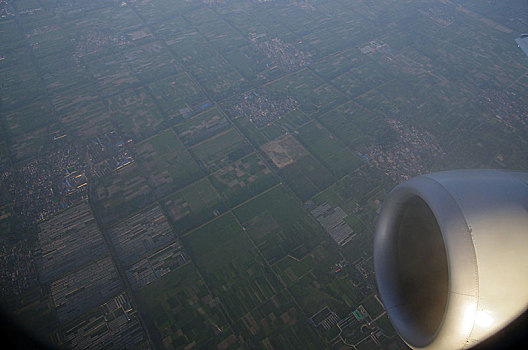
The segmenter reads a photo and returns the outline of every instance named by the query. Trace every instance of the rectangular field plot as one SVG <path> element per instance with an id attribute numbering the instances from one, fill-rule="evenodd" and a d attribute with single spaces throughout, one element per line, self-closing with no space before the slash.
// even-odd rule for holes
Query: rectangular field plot
<path id="1" fill-rule="evenodd" d="M 139 81 L 135 75 L 128 66 L 125 59 L 121 57 L 121 55 L 116 54 L 104 56 L 98 59 L 88 61 L 88 69 L 97 81 L 98 88 L 103 96 L 111 95 L 123 90 L 139 84 Z"/>
<path id="2" fill-rule="evenodd" d="M 104 104 L 99 98 L 95 87 L 90 85 L 76 86 L 70 89 L 55 93 L 51 95 L 52 103 L 62 123 L 68 129 L 76 132 L 77 136 L 84 138 L 92 137 L 108 131 L 112 128 L 110 116 Z"/>
<path id="3" fill-rule="evenodd" d="M 219 110 L 215 108 L 213 108 L 196 116 L 189 120 L 179 125 L 174 128 L 179 137 L 186 146 L 191 146 L 204 140 L 230 127 L 230 124 Z"/>
<path id="4" fill-rule="evenodd" d="M 208 290 L 206 285 L 192 264 L 186 264 L 140 290 L 138 299 L 148 323 L 154 324 L 152 337 L 155 344 L 158 348 L 181 349 L 194 347 L 203 348 L 216 348 L 215 344 L 222 349 L 239 348 L 239 344 L 225 318 L 218 302 Z"/>
<path id="5" fill-rule="evenodd" d="M 301 200 L 305 201 L 317 193 L 323 190 L 331 184 L 334 180 L 332 174 L 312 156 L 308 155 L 303 157 L 291 164 L 279 170 L 279 172 L 286 180 L 294 192 L 298 195 Z"/>
<path id="6" fill-rule="evenodd" d="M 76 206 L 68 209 L 40 225 L 40 231 L 38 236 L 41 253 L 37 258 L 37 266 L 41 282 L 48 282 L 87 263 L 96 258 L 108 253 L 94 217 L 91 212 L 88 203 L 84 202 Z"/>
<path id="7" fill-rule="evenodd" d="M 225 205 L 214 188 L 212 186 L 207 178 L 205 178 L 189 186 L 182 190 L 168 196 L 161 201 L 178 234 L 181 234 L 190 229 L 213 218 L 225 210 Z"/>
<path id="8" fill-rule="evenodd" d="M 138 76 L 141 81 L 146 82 L 151 81 L 171 75 L 176 73 L 177 69 L 176 65 L 177 61 L 167 49 L 159 42 L 152 42 L 145 45 L 135 48 L 128 49 L 124 54 L 125 59 L 128 64 Z"/>
<path id="9" fill-rule="evenodd" d="M 58 317 L 61 323 L 66 323 L 74 319 L 94 307 L 102 303 L 118 293 L 122 290 L 122 285 L 117 272 L 110 258 L 111 257 L 107 257 L 55 281 L 51 285 L 51 292 L 54 303 L 56 307 Z"/>
<path id="10" fill-rule="evenodd" d="M 292 255 L 299 259 L 301 258 L 324 238 L 323 234 L 315 221 L 307 214 L 296 200 L 286 193 L 282 187 L 277 187 L 253 200 L 234 210 L 235 214 L 243 225 L 249 235 L 270 265 L 288 255 Z"/>
<path id="11" fill-rule="evenodd" d="M 235 129 L 231 128 L 226 131 L 219 134 L 192 147 L 191 150 L 200 161 L 211 171 L 215 171 L 223 167 L 229 163 L 238 159 L 246 155 L 252 151 L 251 146 L 245 142 Z"/>
<path id="12" fill-rule="evenodd" d="M 233 215 L 229 213 L 205 225 L 183 237 L 186 246 L 191 257 L 198 267 L 205 279 L 211 285 L 213 293 L 220 297 L 232 318 L 237 319 L 265 301 L 278 292 L 281 286 L 274 274 L 262 259 Z"/>
<path id="13" fill-rule="evenodd" d="M 97 201 L 97 212 L 101 214 L 105 223 L 112 221 L 125 216 L 133 211 L 143 207 L 153 200 L 151 194 L 152 192 L 146 181 L 140 174 L 137 165 L 133 163 L 122 168 L 99 180 L 95 189 Z"/>
<path id="14" fill-rule="evenodd" d="M 42 128 L 38 129 L 17 138 L 11 141 L 10 149 L 17 159 L 31 158 L 38 154 L 42 148 L 45 144 L 49 143 L 51 136 L 49 132 L 47 126 Z"/>
<path id="15" fill-rule="evenodd" d="M 6 122 L 8 132 L 12 139 L 21 136 L 26 135 L 33 130 L 49 126 L 49 125 L 57 120 L 54 118 L 52 108 L 48 102 L 43 100 L 11 111 L 4 114 L 4 119 Z"/>
<path id="16" fill-rule="evenodd" d="M 369 84 L 365 83 L 356 76 L 351 70 L 340 75 L 330 82 L 335 86 L 341 91 L 347 95 L 353 97 L 357 96 L 371 89 L 371 87 Z"/>
<path id="17" fill-rule="evenodd" d="M 126 272 L 127 278 L 129 281 L 132 289 L 139 289 L 149 284 L 187 262 L 187 258 L 180 243 L 178 241 L 164 248 L 150 256 L 144 258 L 131 266 Z"/>
<path id="18" fill-rule="evenodd" d="M 162 1 L 148 1 L 142 2 L 137 4 L 137 7 L 142 16 L 150 23 L 156 22 L 162 18 L 165 22 L 168 16 L 169 19 L 177 16 L 180 12 L 188 10 L 200 5 L 193 2 L 181 1 L 160 0 Z"/>
<path id="19" fill-rule="evenodd" d="M 79 65 L 75 65 L 75 66 L 46 73 L 42 75 L 46 87 L 50 93 L 54 93 L 62 91 L 70 88 L 77 85 L 81 85 L 90 83 L 90 78 L 84 67 Z M 56 60 L 60 58 L 55 56 L 45 58 L 51 60 Z M 59 62 L 59 64 L 64 62 Z"/>
<path id="20" fill-rule="evenodd" d="M 187 118 L 189 114 L 210 107 L 209 101 L 201 91 L 200 87 L 185 73 L 170 76 L 147 85 L 161 108 L 169 118 L 182 117 Z"/>
<path id="21" fill-rule="evenodd" d="M 264 71 L 270 62 L 267 57 L 258 53 L 252 46 L 246 45 L 241 47 L 232 49 L 223 53 L 223 55 L 230 64 L 249 81 L 257 79 L 260 72 Z"/>
<path id="22" fill-rule="evenodd" d="M 148 177 L 149 184 L 154 188 L 157 194 L 162 195 L 167 193 L 174 189 L 181 188 L 191 183 L 201 177 L 202 173 L 199 167 L 172 130 L 169 129 L 160 133 L 157 135 L 138 144 L 136 148 L 138 157 Z"/>
<path id="23" fill-rule="evenodd" d="M 214 100 L 220 100 L 229 97 L 246 89 L 248 85 L 247 80 L 240 75 L 231 65 L 220 57 L 215 57 L 206 59 L 198 63 L 189 66 L 189 70 L 192 74 Z"/>
<path id="24" fill-rule="evenodd" d="M 318 123 L 311 123 L 299 129 L 299 133 L 297 136 L 305 147 L 320 161 L 338 178 L 340 178 L 362 165 L 362 161 L 345 146 L 340 140 L 336 138 Z"/>
<path id="25" fill-rule="evenodd" d="M 211 175 L 211 181 L 218 190 L 221 195 L 225 197 L 229 206 L 232 207 L 262 192 L 277 183 L 277 179 L 273 175 L 271 171 L 259 157 L 254 153 L 227 165 Z"/>
<path id="26" fill-rule="evenodd" d="M 310 113 L 329 110 L 346 101 L 345 96 L 323 81 L 313 73 L 307 69 L 303 69 L 290 75 L 288 75 L 265 86 L 265 90 L 276 91 L 293 96 L 300 105 L 303 111 Z"/>
<path id="27" fill-rule="evenodd" d="M 152 208 L 128 218 L 109 229 L 108 233 L 119 259 L 123 264 L 128 265 L 136 261 L 146 254 L 152 252 L 173 241 L 176 237 L 169 224 L 167 219 L 162 212 L 160 207 L 156 205 Z"/>
<path id="28" fill-rule="evenodd" d="M 354 150 L 362 146 L 372 138 L 372 135 L 376 133 L 376 129 L 380 129 L 382 119 L 378 116 L 367 110 L 354 102 L 350 102 L 335 109 L 327 113 L 320 117 L 320 122 L 333 133 L 345 144 Z"/>
<path id="29" fill-rule="evenodd" d="M 212 21 L 206 21 L 200 24 L 198 29 L 211 45 L 221 52 L 230 52 L 239 47 L 247 43 L 246 39 L 242 36 L 229 24 L 223 20 L 214 20 Z"/>
<path id="30" fill-rule="evenodd" d="M 208 44 L 206 40 L 199 32 L 194 29 L 190 29 L 178 34 L 166 42 L 172 50 L 181 60 L 183 64 L 189 65 L 194 64 L 206 59 L 213 57 L 219 58 L 214 48 Z"/>
<path id="31" fill-rule="evenodd" d="M 246 340 L 251 348 L 278 349 L 311 349 L 315 350 L 324 348 L 324 347 L 314 328 L 307 322 L 305 318 L 295 305 L 293 298 L 286 292 L 281 292 L 244 316 L 237 322 Z"/>
<path id="32" fill-rule="evenodd" d="M 157 107 L 143 87 L 135 89 L 129 89 L 117 95 L 112 96 L 108 100 L 108 104 L 111 116 L 115 118 L 120 128 L 127 137 L 133 137 L 136 139 L 143 139 L 149 136 L 158 130 L 164 121 L 164 119 Z"/>
<path id="33" fill-rule="evenodd" d="M 313 267 L 311 271 L 303 275 L 289 287 L 293 295 L 305 313 L 305 316 L 310 317 L 326 306 L 337 313 L 341 318 L 354 309 L 363 297 L 359 291 L 353 284 L 351 278 L 337 278 L 335 271 L 335 264 L 341 259 L 336 249 L 333 245 L 325 244 L 321 244 L 312 251 L 308 256 L 311 260 L 306 260 L 306 263 L 311 263 Z M 341 273 L 346 274 L 347 269 L 353 269 L 353 266 L 347 266 Z"/>
<path id="34" fill-rule="evenodd" d="M 29 61 L 27 64 L 21 65 L 15 65 L 10 67 L 2 68 L 2 110 L 6 111 L 15 108 L 24 106 L 34 102 L 37 100 L 43 100 L 45 96 L 45 89 L 41 84 L 37 73 Z"/>
<path id="35" fill-rule="evenodd" d="M 272 268 L 284 284 L 290 286 L 303 277 L 308 274 L 311 274 L 311 271 L 320 264 L 327 260 L 329 254 L 327 249 L 325 247 L 325 242 L 322 244 L 317 246 L 303 257 L 299 259 L 291 255 L 287 256 L 273 264 Z"/>
<path id="36" fill-rule="evenodd" d="M 234 122 L 245 136 L 250 140 L 260 146 L 277 138 L 286 134 L 286 133 L 295 131 L 299 127 L 314 119 L 304 114 L 300 109 L 296 109 L 283 115 L 273 123 L 263 127 L 259 127 L 247 117 L 242 116 L 234 119 Z"/>

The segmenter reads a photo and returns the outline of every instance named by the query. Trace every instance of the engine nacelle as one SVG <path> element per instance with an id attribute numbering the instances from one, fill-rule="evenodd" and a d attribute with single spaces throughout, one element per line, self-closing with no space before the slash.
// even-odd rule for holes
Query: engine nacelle
<path id="1" fill-rule="evenodd" d="M 374 247 L 374 262 L 379 293 L 394 327 L 405 342 L 414 349 L 462 349 L 469 348 L 488 338 L 508 325 L 528 309 L 528 173 L 496 170 L 460 170 L 434 173 L 413 178 L 395 187 L 385 200 L 376 228 Z"/>

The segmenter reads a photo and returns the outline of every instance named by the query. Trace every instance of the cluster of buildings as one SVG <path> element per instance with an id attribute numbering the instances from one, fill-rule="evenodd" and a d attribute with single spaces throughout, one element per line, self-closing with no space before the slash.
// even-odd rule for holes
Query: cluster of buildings
<path id="1" fill-rule="evenodd" d="M 486 110 L 490 112 L 496 119 L 500 123 L 506 126 L 513 131 L 520 127 L 524 127 L 528 126 L 528 105 L 522 102 L 524 97 L 519 96 L 516 92 L 510 91 L 505 91 L 497 89 L 485 89 L 482 93 L 482 98 L 486 105 Z"/>
<path id="2" fill-rule="evenodd" d="M 25 290 L 37 284 L 36 272 L 34 266 L 35 259 L 32 246 L 27 240 L 21 240 L 13 245 L 5 244 L 0 241 L 0 295 L 4 296 L 11 295 L 19 295 Z"/>
<path id="3" fill-rule="evenodd" d="M 30 225 L 40 222 L 54 214 L 71 206 L 87 198 L 87 177 L 85 171 L 85 163 L 81 153 L 81 149 L 75 146 L 68 145 L 25 162 L 13 170 L 6 170 L 5 183 L 16 205 L 17 211 L 24 218 L 24 222 Z"/>
<path id="4" fill-rule="evenodd" d="M 259 35 L 255 35 L 251 40 L 254 42 L 259 52 L 267 56 L 272 62 L 276 66 L 283 71 L 287 71 L 287 72 L 296 70 L 311 63 L 311 54 L 297 49 L 294 45 L 283 42 L 280 38 L 275 38 L 268 40 L 264 37 L 257 38 Z"/>
<path id="5" fill-rule="evenodd" d="M 124 349 L 134 348 L 138 344 L 144 341 L 145 337 L 138 319 L 136 318 L 137 311 L 133 309 L 126 294 L 122 293 L 113 298 L 109 301 L 98 307 L 97 312 L 93 314 L 90 318 L 65 330 L 64 335 L 64 343 L 68 348 L 75 349 L 85 349 L 92 348 L 103 349 L 107 348 Z"/>
<path id="6" fill-rule="evenodd" d="M 429 169 L 429 161 L 445 154 L 433 135 L 426 131 L 422 132 L 411 126 L 405 126 L 400 121 L 394 120 L 388 120 L 390 126 L 395 132 L 397 137 L 397 141 L 384 145 L 371 145 L 361 150 L 361 157 L 373 163 L 388 176 L 398 183 L 418 174 L 426 173 Z"/>
<path id="7" fill-rule="evenodd" d="M 188 259 L 179 241 L 176 241 L 153 255 L 145 257 L 132 265 L 127 269 L 126 274 L 132 289 L 139 289 L 170 272 L 175 268 L 186 263 Z"/>
<path id="8" fill-rule="evenodd" d="M 1 2 L 0 0 L 0 18 L 3 19 L 7 18 L 12 17 L 15 15 L 14 11 L 10 5 L 6 0 L 2 0 Z"/>
<path id="9" fill-rule="evenodd" d="M 100 31 L 87 31 L 80 34 L 79 38 L 75 39 L 74 43 L 75 47 L 73 55 L 73 59 L 79 63 L 81 58 L 91 53 L 97 52 L 103 48 L 110 47 L 121 47 L 126 45 L 130 42 L 125 35 L 108 34 L 104 32 Z"/>
<path id="10" fill-rule="evenodd" d="M 130 150 L 129 146 L 132 142 L 132 140 L 123 141 L 123 140 L 117 131 L 113 130 L 102 135 L 99 135 L 90 140 L 87 147 L 89 155 L 88 164 L 91 175 L 97 178 L 102 177 L 117 169 L 122 168 L 134 162 L 134 158 Z"/>
<path id="11" fill-rule="evenodd" d="M 85 201 L 78 205 L 64 211 L 39 225 L 38 239 L 39 243 L 36 251 L 37 255 L 36 263 L 41 282 L 48 283 L 67 272 L 76 269 L 97 258 L 107 254 L 105 243 L 90 209 L 89 204 Z"/>
<path id="12" fill-rule="evenodd" d="M 169 224 L 168 220 L 162 212 L 160 207 L 156 205 L 152 208 L 128 218 L 114 226 L 109 231 L 109 235 L 118 257 L 121 262 L 126 265 L 132 264 L 138 260 L 143 256 L 156 250 L 176 239 L 176 237 Z"/>
<path id="13" fill-rule="evenodd" d="M 260 90 L 256 90 L 242 94 L 229 108 L 230 112 L 237 118 L 240 117 L 246 117 L 258 127 L 263 127 L 272 124 L 275 120 L 279 119 L 285 114 L 297 108 L 298 103 L 292 96 L 272 96 L 267 92 Z"/>
<path id="14" fill-rule="evenodd" d="M 355 234 L 351 227 L 346 223 L 345 219 L 348 215 L 339 207 L 333 208 L 329 203 L 324 203 L 319 206 L 311 210 L 311 213 L 321 225 L 330 235 L 339 246 L 343 246 L 351 240 L 355 235 Z"/>

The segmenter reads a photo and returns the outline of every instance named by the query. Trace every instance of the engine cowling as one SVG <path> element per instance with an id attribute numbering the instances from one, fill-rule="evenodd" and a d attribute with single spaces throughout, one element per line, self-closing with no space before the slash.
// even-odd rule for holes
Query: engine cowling
<path id="1" fill-rule="evenodd" d="M 469 348 L 488 338 L 505 327 L 528 309 L 528 173 L 494 170 L 457 170 L 418 176 L 395 187 L 385 200 L 376 228 L 374 246 L 374 262 L 379 293 L 395 329 L 409 346 L 416 349 L 462 349 Z"/>

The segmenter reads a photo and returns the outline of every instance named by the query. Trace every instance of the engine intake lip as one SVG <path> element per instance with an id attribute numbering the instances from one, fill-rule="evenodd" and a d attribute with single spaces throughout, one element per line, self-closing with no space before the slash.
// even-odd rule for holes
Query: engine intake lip
<path id="1" fill-rule="evenodd" d="M 478 274 L 476 257 L 470 230 L 454 197 L 437 181 L 426 176 L 418 176 L 396 187 L 385 200 L 376 228 L 374 247 L 374 259 L 377 283 L 380 295 L 390 318 L 396 330 L 407 344 L 415 348 L 463 348 L 470 337 L 478 300 Z M 408 209 L 418 210 L 426 218 L 414 220 Z M 426 232 L 422 242 L 414 242 L 421 232 Z M 428 244 L 430 247 L 421 252 L 419 244 Z M 434 277 L 426 275 L 427 269 L 432 269 Z M 427 300 L 431 301 L 431 308 L 427 309 Z M 427 293 L 432 293 L 429 299 Z"/>

